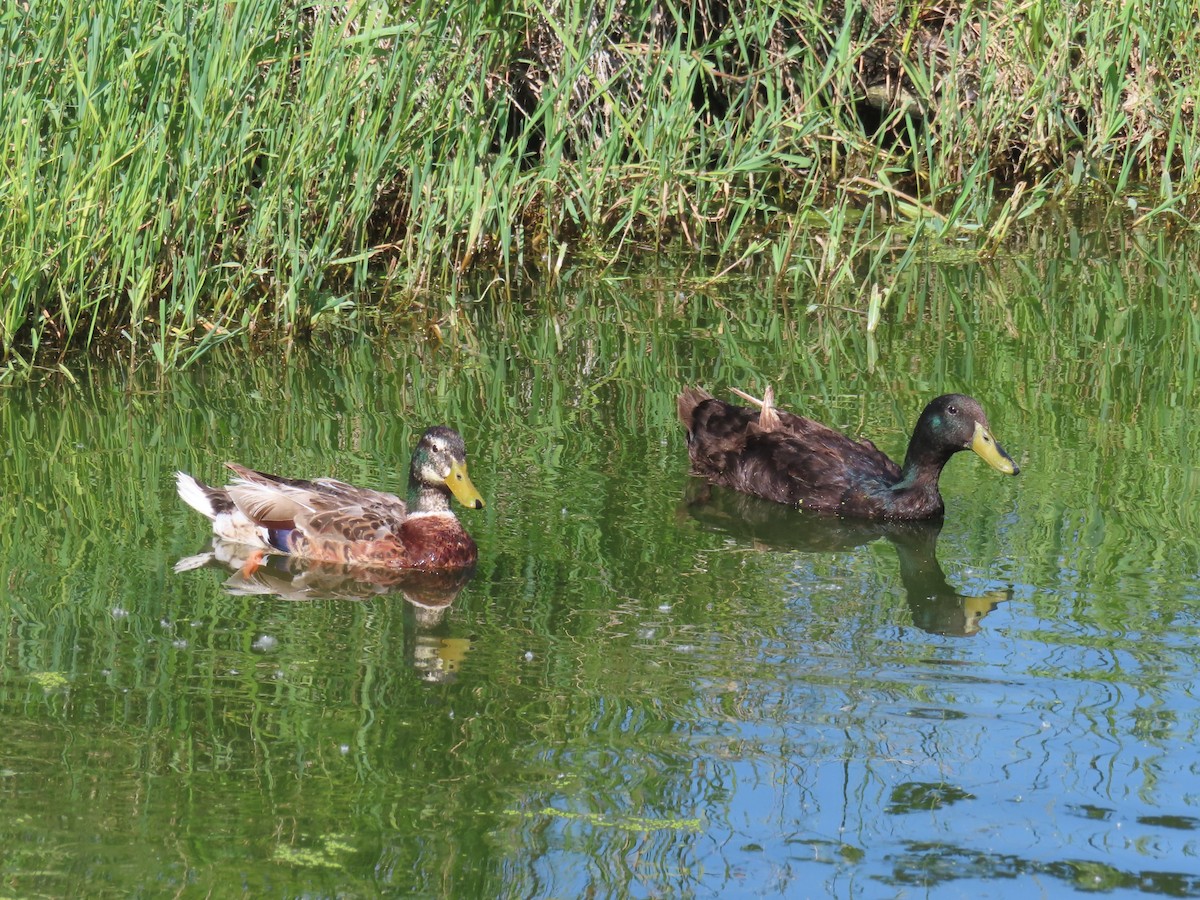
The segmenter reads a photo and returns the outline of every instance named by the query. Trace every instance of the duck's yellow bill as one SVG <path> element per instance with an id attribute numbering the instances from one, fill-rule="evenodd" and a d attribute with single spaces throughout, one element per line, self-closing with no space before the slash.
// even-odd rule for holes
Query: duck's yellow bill
<path id="1" fill-rule="evenodd" d="M 468 508 L 480 509 L 484 508 L 484 500 L 469 478 L 465 462 L 454 461 L 446 481 L 447 486 L 458 501 Z"/>
<path id="2" fill-rule="evenodd" d="M 991 466 L 1002 473 L 1015 476 L 1019 473 L 1019 469 L 1013 460 L 995 440 L 987 428 L 976 422 L 974 435 L 969 447 Z"/>

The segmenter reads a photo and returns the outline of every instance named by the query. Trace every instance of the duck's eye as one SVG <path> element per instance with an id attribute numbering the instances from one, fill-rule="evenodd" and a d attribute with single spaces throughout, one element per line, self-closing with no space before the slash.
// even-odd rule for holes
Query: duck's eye
<path id="1" fill-rule="evenodd" d="M 950 405 L 947 410 L 948 413 L 953 416 L 958 414 L 957 406 Z"/>

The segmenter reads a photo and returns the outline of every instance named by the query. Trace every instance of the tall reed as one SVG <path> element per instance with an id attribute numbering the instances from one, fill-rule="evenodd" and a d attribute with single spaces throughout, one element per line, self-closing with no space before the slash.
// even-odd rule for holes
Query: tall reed
<path id="1" fill-rule="evenodd" d="M 758 259 L 771 260 L 779 287 L 832 293 L 849 286 L 885 288 L 930 240 L 965 237 L 979 254 L 997 253 L 1019 223 L 1051 198 L 1082 190 L 1140 194 L 1131 218 L 1184 220 L 1192 214 L 1198 153 L 1195 95 L 1185 62 L 1200 54 L 1196 4 L 1171 3 L 1147 17 L 1138 3 L 1078 5 L 881 4 L 721 2 L 582 5 L 534 0 L 512 4 L 450 2 L 313 4 L 290 0 L 221 4 L 65 0 L 64 5 L 14 4 L 0 15 L 0 148 L 0 284 L 0 362 L 9 376 L 74 347 L 117 341 L 134 358 L 181 366 L 233 332 L 263 329 L 287 335 L 357 305 L 404 309 L 415 298 L 455 292 L 462 273 L 481 268 L 510 283 L 532 268 L 554 275 L 568 255 L 585 251 L 604 263 L 667 247 L 698 253 L 714 278 Z"/>

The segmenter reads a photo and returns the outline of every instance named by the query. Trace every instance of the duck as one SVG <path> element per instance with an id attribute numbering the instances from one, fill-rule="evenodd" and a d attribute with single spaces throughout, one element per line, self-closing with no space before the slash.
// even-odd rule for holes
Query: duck
<path id="1" fill-rule="evenodd" d="M 468 475 L 465 444 L 459 432 L 441 425 L 426 429 L 412 453 L 406 499 L 329 478 L 302 480 L 264 473 L 233 462 L 225 464 L 237 476 L 229 485 L 213 487 L 182 471 L 175 473 L 179 498 L 212 521 L 214 537 L 256 549 L 260 563 L 264 554 L 282 554 L 310 560 L 371 568 L 444 571 L 474 567 L 478 557 L 477 546 L 450 507 L 451 495 L 467 508 L 482 509 L 485 502 Z"/>
<path id="2" fill-rule="evenodd" d="M 768 386 L 761 400 L 735 388 L 733 392 L 754 405 L 754 409 L 722 401 L 700 387 L 685 387 L 677 397 L 677 413 L 685 428 L 693 473 L 714 484 L 798 508 L 851 518 L 890 520 L 941 519 L 946 508 L 938 487 L 941 470 L 955 453 L 971 449 L 999 473 L 1016 476 L 1020 469 L 994 437 L 980 402 L 964 394 L 945 394 L 930 401 L 921 412 L 909 442 L 903 465 L 898 465 L 869 440 L 855 440 L 820 422 L 775 408 L 773 392 Z"/>

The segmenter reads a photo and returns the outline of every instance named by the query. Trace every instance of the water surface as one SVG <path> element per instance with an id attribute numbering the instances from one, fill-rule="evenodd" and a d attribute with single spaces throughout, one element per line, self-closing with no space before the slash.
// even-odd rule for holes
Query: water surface
<path id="1" fill-rule="evenodd" d="M 857 313 L 767 294 L 756 276 L 707 288 L 674 273 L 573 273 L 517 302 L 462 302 L 436 344 L 418 327 L 287 353 L 228 347 L 163 382 L 118 366 L 78 367 L 76 379 L 0 394 L 0 557 L 7 638 L 0 647 L 0 876 L 12 896 L 623 896 L 1002 897 L 1020 893 L 1200 896 L 1200 755 L 1197 751 L 1197 487 L 1195 274 L 1185 247 L 1069 233 L 1059 249 L 978 266 L 933 259 L 904 272 L 872 340 Z M 215 480 L 227 458 L 294 475 L 325 475 L 401 491 L 414 436 L 433 421 L 462 429 L 487 509 L 459 513 L 480 544 L 480 566 L 466 585 L 349 585 L 274 563 L 251 580 L 219 564 L 175 572 L 176 563 L 210 548 L 203 521 L 174 498 L 176 468 Z M 954 459 L 942 479 L 948 514 L 941 528 L 852 526 L 705 490 L 690 477 L 673 399 L 681 384 L 757 389 L 770 380 L 782 404 L 874 440 L 897 457 L 924 401 L 950 389 L 978 396 L 1023 474 L 1004 479 L 967 454 Z"/>

